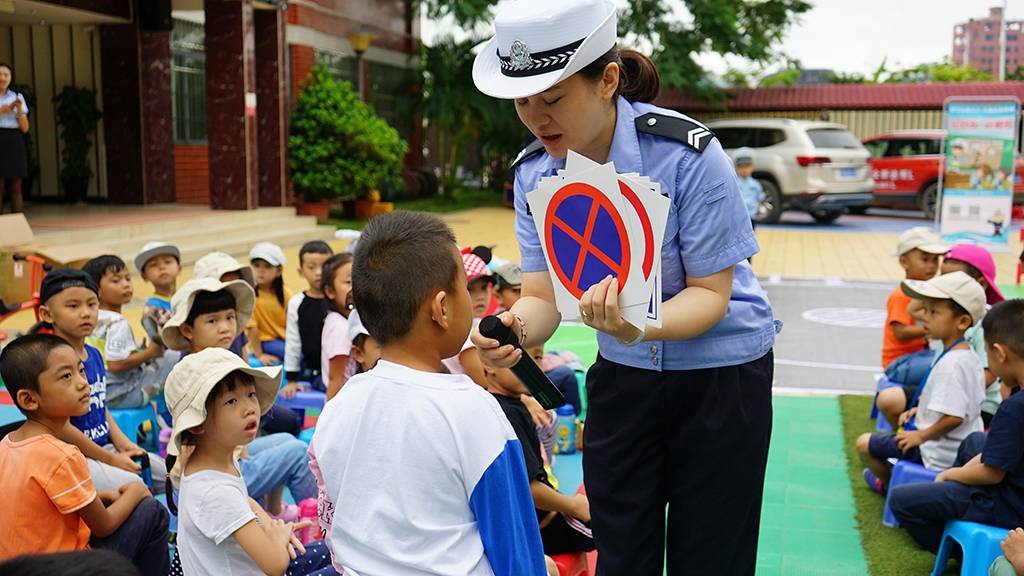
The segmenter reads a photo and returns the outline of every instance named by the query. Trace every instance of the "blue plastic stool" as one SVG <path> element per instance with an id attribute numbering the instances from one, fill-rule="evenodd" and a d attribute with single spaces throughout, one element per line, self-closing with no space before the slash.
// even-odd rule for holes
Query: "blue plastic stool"
<path id="1" fill-rule="evenodd" d="M 110 409 L 110 412 L 116 424 L 128 437 L 133 443 L 137 438 L 137 430 L 145 421 L 151 421 L 152 432 L 147 434 L 144 448 L 155 453 L 158 449 L 157 445 L 158 429 L 156 421 L 156 414 L 152 405 L 148 405 L 140 408 L 130 409 Z"/>
<path id="2" fill-rule="evenodd" d="M 282 396 L 277 397 L 276 404 L 285 407 L 292 409 L 299 414 L 300 418 L 304 417 L 306 409 L 323 409 L 326 401 L 326 393 L 313 390 L 297 391 L 294 398 L 290 400 L 286 399 Z"/>
<path id="3" fill-rule="evenodd" d="M 1002 553 L 1000 542 L 1006 538 L 1009 530 L 976 523 L 956 520 L 948 520 L 946 524 L 931 576 L 939 576 L 945 571 L 954 540 L 961 546 L 963 553 L 960 576 L 987 576 L 990 566 Z"/>
<path id="4" fill-rule="evenodd" d="M 930 470 L 921 465 L 905 460 L 899 460 L 894 466 L 888 488 L 888 492 L 884 509 L 882 522 L 885 526 L 893 528 L 899 527 L 899 523 L 895 518 L 892 513 L 889 506 L 889 497 L 894 487 L 899 485 L 923 482 L 933 482 L 939 472 Z"/>
<path id="5" fill-rule="evenodd" d="M 311 441 L 313 434 L 315 431 L 315 427 L 305 429 L 301 431 L 298 438 L 302 441 L 309 445 Z"/>
<path id="6" fill-rule="evenodd" d="M 881 432 L 892 432 L 893 428 L 877 408 L 877 401 L 878 393 L 885 389 L 903 385 L 900 383 L 891 381 L 883 374 L 879 376 L 876 388 L 876 392 L 869 418 L 876 419 L 876 431 Z"/>

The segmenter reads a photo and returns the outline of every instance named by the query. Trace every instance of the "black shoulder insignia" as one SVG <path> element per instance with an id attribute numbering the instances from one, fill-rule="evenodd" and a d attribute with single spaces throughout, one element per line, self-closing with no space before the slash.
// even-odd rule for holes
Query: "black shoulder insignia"
<path id="1" fill-rule="evenodd" d="M 691 119 L 652 113 L 648 113 L 635 118 L 635 125 L 638 132 L 674 139 L 686 144 L 701 154 L 710 141 L 714 138 L 714 134 L 705 126 Z"/>
<path id="2" fill-rule="evenodd" d="M 517 156 L 510 167 L 510 171 L 514 171 L 518 165 L 530 157 L 539 152 L 544 150 L 543 143 L 538 139 L 534 139 L 531 143 L 524 148 Z"/>

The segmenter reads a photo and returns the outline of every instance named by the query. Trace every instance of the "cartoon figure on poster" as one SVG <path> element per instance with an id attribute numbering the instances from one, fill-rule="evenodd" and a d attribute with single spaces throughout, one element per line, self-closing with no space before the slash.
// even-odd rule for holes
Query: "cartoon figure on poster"
<path id="1" fill-rule="evenodd" d="M 949 141 L 943 184 L 941 210 L 941 230 L 944 240 L 951 243 L 969 243 L 995 245 L 1007 243 L 1009 230 L 1004 219 L 1012 208 L 1013 176 L 1012 169 L 1019 101 L 993 102 L 962 100 L 947 102 L 946 113 Z"/>

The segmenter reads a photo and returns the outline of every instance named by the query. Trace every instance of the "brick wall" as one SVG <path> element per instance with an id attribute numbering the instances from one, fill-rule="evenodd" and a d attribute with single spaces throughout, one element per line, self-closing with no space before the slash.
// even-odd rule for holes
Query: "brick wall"
<path id="1" fill-rule="evenodd" d="M 209 166 L 208 147 L 204 145 L 174 145 L 176 196 L 176 203 L 181 204 L 210 205 L 209 186 Z"/>
<path id="2" fill-rule="evenodd" d="M 307 76 L 312 68 L 315 64 L 315 49 L 310 46 L 295 44 L 290 46 L 292 50 L 292 65 L 293 85 L 292 96 L 297 99 L 300 92 L 300 84 Z"/>

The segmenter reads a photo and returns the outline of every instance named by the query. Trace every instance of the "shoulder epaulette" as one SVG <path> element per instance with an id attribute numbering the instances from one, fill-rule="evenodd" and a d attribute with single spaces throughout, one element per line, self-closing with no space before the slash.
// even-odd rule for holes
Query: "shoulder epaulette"
<path id="1" fill-rule="evenodd" d="M 635 118 L 635 125 L 638 132 L 669 138 L 685 143 L 699 153 L 702 153 L 710 141 L 714 138 L 714 134 L 706 126 L 690 119 L 654 113 L 648 113 Z"/>
<path id="2" fill-rule="evenodd" d="M 535 139 L 520 152 L 510 166 L 510 171 L 514 171 L 517 166 L 530 157 L 544 150 L 543 142 L 538 139 Z"/>

